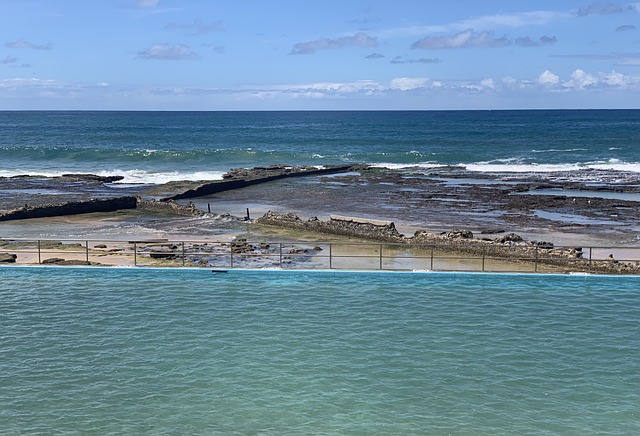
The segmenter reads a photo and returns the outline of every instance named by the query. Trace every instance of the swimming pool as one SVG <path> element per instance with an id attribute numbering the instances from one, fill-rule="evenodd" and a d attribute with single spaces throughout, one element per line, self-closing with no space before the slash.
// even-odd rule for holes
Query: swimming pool
<path id="1" fill-rule="evenodd" d="M 480 434 L 571 433 L 637 434 L 640 429 L 640 277 L 532 275 L 318 271 L 231 271 L 222 274 L 200 269 L 178 269 L 4 267 L 0 269 L 0 427 L 9 433 L 124 433 L 345 434 Z"/>

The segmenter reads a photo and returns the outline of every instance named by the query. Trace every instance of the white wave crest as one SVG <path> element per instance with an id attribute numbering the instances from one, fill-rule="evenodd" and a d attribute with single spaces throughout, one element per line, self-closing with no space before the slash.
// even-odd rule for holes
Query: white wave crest
<path id="1" fill-rule="evenodd" d="M 469 171 L 484 172 L 493 172 L 502 173 L 506 172 L 513 173 L 557 172 L 566 172 L 590 169 L 622 171 L 640 173 L 640 162 L 631 163 L 627 162 L 623 162 L 613 159 L 607 162 L 570 163 L 560 164 L 513 164 L 491 163 L 484 163 L 468 164 L 464 165 Z"/>
<path id="2" fill-rule="evenodd" d="M 585 148 L 581 148 L 561 149 L 555 149 L 551 148 L 553 149 L 541 149 L 543 150 L 533 149 L 530 151 L 533 153 L 547 153 L 566 152 L 583 151 L 587 151 L 587 149 Z"/>
<path id="3" fill-rule="evenodd" d="M 481 162 L 466 164 L 462 163 L 450 166 L 463 167 L 470 171 L 493 173 L 519 173 L 566 172 L 583 170 L 587 169 L 608 170 L 640 173 L 640 162 L 624 162 L 617 159 L 611 159 L 607 161 L 580 163 L 547 164 L 527 163 L 518 163 L 517 159 L 504 159 L 491 162 Z M 426 162 L 424 163 L 374 163 L 370 164 L 371 167 L 401 170 L 404 169 L 417 168 L 428 169 L 445 167 L 449 165 Z"/>
<path id="4" fill-rule="evenodd" d="M 422 168 L 426 169 L 443 167 L 448 166 L 444 164 L 428 163 L 408 163 L 404 164 L 396 163 L 373 163 L 368 165 L 372 167 L 378 168 L 397 169 L 418 168 Z"/>
<path id="5" fill-rule="evenodd" d="M 103 176 L 113 175 L 125 177 L 119 183 L 124 183 L 129 184 L 133 183 L 148 184 L 162 184 L 174 181 L 181 181 L 185 180 L 196 181 L 221 180 L 224 173 L 223 171 L 204 171 L 182 172 L 177 171 L 167 172 L 154 172 L 143 170 L 115 170 L 111 171 L 103 171 L 97 174 Z"/>
<path id="6" fill-rule="evenodd" d="M 35 169 L 13 169 L 9 170 L 0 170 L 0 177 L 13 177 L 23 175 L 49 177 L 58 177 L 64 174 L 91 173 L 100 176 L 122 176 L 123 179 L 115 183 L 128 184 L 162 184 L 174 181 L 190 180 L 191 181 L 198 181 L 221 180 L 224 173 L 223 171 L 193 171 L 189 172 L 171 171 L 150 171 L 137 169 L 131 170 L 103 170 L 97 171 L 93 170 L 79 171 L 76 169 L 69 169 L 56 171 Z"/>

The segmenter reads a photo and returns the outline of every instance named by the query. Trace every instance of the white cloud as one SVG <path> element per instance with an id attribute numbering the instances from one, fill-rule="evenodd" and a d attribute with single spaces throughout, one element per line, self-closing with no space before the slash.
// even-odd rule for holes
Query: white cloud
<path id="1" fill-rule="evenodd" d="M 602 15 L 618 13 L 622 13 L 626 10 L 623 7 L 616 4 L 609 2 L 604 3 L 595 3 L 583 8 L 580 8 L 577 13 L 578 16 L 582 17 L 590 15 Z"/>
<path id="2" fill-rule="evenodd" d="M 501 82 L 502 84 L 508 87 L 513 87 L 517 85 L 518 83 L 518 81 L 514 78 L 510 76 L 509 76 L 501 78 Z"/>
<path id="3" fill-rule="evenodd" d="M 17 62 L 17 60 L 18 58 L 7 55 L 6 57 L 1 60 L 0 61 L 1 64 L 11 64 Z"/>
<path id="4" fill-rule="evenodd" d="M 9 87 L 13 88 L 17 87 L 34 86 L 49 86 L 59 84 L 59 82 L 52 80 L 45 80 L 34 78 L 25 78 L 17 77 L 19 78 L 4 79 L 0 80 L 0 87 Z"/>
<path id="5" fill-rule="evenodd" d="M 361 92 L 381 91 L 382 87 L 377 82 L 370 80 L 360 80 L 362 81 L 348 82 L 321 82 L 292 85 L 279 85 L 270 87 L 268 91 L 271 92 L 290 92 L 294 93 L 307 92 L 323 92 L 335 94 L 337 93 L 344 94 L 351 94 Z M 261 89 L 262 93 L 267 90 Z"/>
<path id="6" fill-rule="evenodd" d="M 618 26 L 615 30 L 617 32 L 621 32 L 637 30 L 635 25 L 627 24 L 626 25 L 622 25 Z"/>
<path id="7" fill-rule="evenodd" d="M 102 102 L 112 108 L 148 108 L 157 103 L 163 108 L 212 108 L 221 109 L 230 104 L 245 104 L 244 109 L 255 107 L 250 102 L 262 99 L 278 103 L 279 108 L 296 107 L 318 107 L 313 105 L 305 106 L 305 100 L 323 102 L 326 108 L 335 108 L 345 104 L 366 105 L 392 103 L 402 108 L 403 102 L 424 107 L 418 102 L 429 103 L 437 100 L 452 108 L 468 107 L 467 98 L 474 98 L 479 108 L 488 101 L 521 102 L 526 106 L 527 102 L 555 101 L 561 107 L 564 101 L 571 101 L 569 95 L 583 94 L 587 89 L 599 99 L 597 92 L 607 92 L 607 100 L 599 100 L 604 107 L 611 107 L 615 98 L 632 106 L 634 97 L 640 89 L 640 75 L 626 75 L 615 71 L 589 73 L 581 69 L 576 69 L 566 79 L 547 70 L 534 78 L 491 77 L 475 80 L 434 80 L 424 77 L 395 77 L 386 82 L 367 80 L 343 82 L 287 83 L 276 85 L 257 85 L 233 88 L 195 87 L 159 87 L 101 82 L 83 84 L 28 78 L 0 79 L 0 108 L 20 107 L 27 101 L 31 108 L 95 108 L 95 102 Z M 559 93 L 568 97 L 557 97 Z"/>
<path id="8" fill-rule="evenodd" d="M 471 29 L 467 29 L 451 36 L 429 36 L 421 39 L 413 43 L 411 48 L 416 49 L 416 48 L 433 50 L 446 49 L 469 48 L 495 48 L 507 46 L 511 43 L 505 36 L 498 38 L 493 38 L 493 32 L 489 32 L 485 31 L 477 33 Z"/>
<path id="9" fill-rule="evenodd" d="M 484 16 L 470 19 L 454 24 L 460 28 L 493 28 L 497 26 L 501 26 L 515 28 L 533 25 L 544 25 L 558 18 L 566 17 L 566 14 L 550 11 L 532 11 L 527 12 L 508 14 L 500 14 Z"/>
<path id="10" fill-rule="evenodd" d="M 187 35 L 203 35 L 214 32 L 221 32 L 225 30 L 222 21 L 215 21 L 209 24 L 205 24 L 198 20 L 194 20 L 193 23 L 189 24 L 169 23 L 164 26 L 164 30 L 183 30 L 187 31 Z"/>
<path id="11" fill-rule="evenodd" d="M 414 36 L 427 35 L 437 33 L 454 32 L 469 29 L 493 29 L 500 26 L 504 27 L 515 28 L 537 25 L 545 25 L 553 21 L 571 17 L 571 14 L 561 13 L 553 11 L 532 11 L 526 12 L 507 14 L 499 14 L 476 17 L 456 22 L 439 25 L 419 26 L 410 26 L 399 28 L 383 30 L 375 33 L 381 37 Z"/>
<path id="12" fill-rule="evenodd" d="M 626 66 L 640 66 L 640 57 L 635 57 L 637 58 L 629 58 L 620 62 L 617 63 L 617 65 Z"/>
<path id="13" fill-rule="evenodd" d="M 549 36 L 545 35 L 536 40 L 529 37 L 519 37 L 515 39 L 515 44 L 524 47 L 536 47 L 541 46 L 552 45 L 557 42 L 557 38 L 554 36 Z"/>
<path id="14" fill-rule="evenodd" d="M 192 51 L 188 45 L 180 44 L 170 45 L 172 44 L 155 44 L 150 47 L 139 52 L 138 53 L 137 58 L 144 59 L 169 60 L 186 60 L 199 59 L 198 54 Z"/>
<path id="15" fill-rule="evenodd" d="M 47 50 L 53 50 L 53 44 L 49 43 L 45 45 L 37 44 L 21 39 L 11 42 L 6 42 L 4 45 L 5 48 L 24 49 Z"/>
<path id="16" fill-rule="evenodd" d="M 390 81 L 389 89 L 396 90 L 405 91 L 417 89 L 426 87 L 429 82 L 429 78 L 395 78 Z"/>
<path id="17" fill-rule="evenodd" d="M 389 62 L 392 64 L 437 64 L 442 61 L 438 58 L 421 58 L 417 59 L 405 58 L 401 56 L 396 56 Z"/>
<path id="18" fill-rule="evenodd" d="M 160 0 L 136 0 L 136 3 L 137 7 L 142 9 L 149 8 L 153 8 L 157 6 L 158 6 Z"/>
<path id="19" fill-rule="evenodd" d="M 492 78 L 488 78 L 480 81 L 481 88 L 482 87 L 486 89 L 496 89 L 496 85 L 494 79 Z"/>
<path id="20" fill-rule="evenodd" d="M 377 38 L 370 36 L 363 32 L 359 32 L 352 36 L 348 36 L 335 39 L 323 38 L 314 41 L 302 42 L 295 44 L 290 54 L 298 55 L 301 54 L 312 54 L 321 49 L 334 49 L 343 48 L 347 46 L 366 47 L 377 47 L 378 43 Z"/>
<path id="21" fill-rule="evenodd" d="M 625 75 L 613 71 L 610 73 L 601 73 L 600 77 L 601 77 L 604 82 L 608 85 L 613 86 L 622 86 L 626 85 Z"/>
<path id="22" fill-rule="evenodd" d="M 544 86 L 551 86 L 556 85 L 560 83 L 560 78 L 558 75 L 554 74 L 548 70 L 545 70 L 544 72 L 540 74 L 536 82 Z"/>
<path id="23" fill-rule="evenodd" d="M 576 69 L 571 75 L 571 79 L 563 84 L 563 86 L 580 90 L 593 86 L 598 84 L 598 79 L 581 69 Z"/>

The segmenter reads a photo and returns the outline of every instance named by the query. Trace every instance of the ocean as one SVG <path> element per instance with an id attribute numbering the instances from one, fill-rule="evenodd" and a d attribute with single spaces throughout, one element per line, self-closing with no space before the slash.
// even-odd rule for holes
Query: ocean
<path id="1" fill-rule="evenodd" d="M 341 271 L 235 271 L 215 275 L 206 269 L 0 267 L 0 434 L 536 434 L 639 434 L 640 324 L 638 277 L 417 273 L 360 273 Z M 283 164 L 322 165 L 360 163 L 396 169 L 461 165 L 472 171 L 517 173 L 565 171 L 568 180 L 574 170 L 597 181 L 599 169 L 640 173 L 640 110 L 569 110 L 565 111 L 336 112 L 0 112 L 0 176 L 87 173 L 124 176 L 120 186 L 132 183 L 152 184 L 184 179 L 215 180 L 232 168 Z M 68 225 L 57 233 L 54 220 L 35 224 L 33 235 L 70 235 Z M 130 227 L 117 226 L 117 234 L 140 235 L 140 221 L 135 218 Z M 4 226 L 4 236 L 26 230 Z M 101 236 L 112 234 L 100 227 Z"/>
<path id="2" fill-rule="evenodd" d="M 329 271 L 231 271 L 222 275 L 199 269 L 0 267 L 0 433 L 7 434 L 437 434 L 477 435 L 574 434 L 632 435 L 640 433 L 640 289 L 638 277 L 424 273 L 361 273 Z"/>
<path id="3" fill-rule="evenodd" d="M 274 112 L 148 112 L 0 111 L 0 177 L 28 174 L 52 176 L 67 173 L 88 173 L 124 176 L 123 183 L 162 183 L 173 180 L 216 180 L 231 168 L 279 164 L 325 165 L 351 163 L 363 163 L 392 168 L 412 166 L 430 168 L 445 165 L 462 165 L 473 171 L 525 172 L 540 171 L 568 171 L 588 168 L 640 172 L 640 110 L 525 110 L 521 111 L 382 111 Z"/>

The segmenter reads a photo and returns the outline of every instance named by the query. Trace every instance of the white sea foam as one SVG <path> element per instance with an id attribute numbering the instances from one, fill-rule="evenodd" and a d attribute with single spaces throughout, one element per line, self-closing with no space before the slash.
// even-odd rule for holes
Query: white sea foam
<path id="1" fill-rule="evenodd" d="M 81 171 L 77 169 L 64 169 L 56 171 L 35 169 L 13 169 L 11 170 L 0 170 L 0 177 L 12 177 L 20 175 L 27 175 L 49 177 L 57 177 L 64 174 L 81 173 L 89 173 L 101 176 L 123 176 L 123 180 L 115 183 L 134 184 L 162 184 L 173 181 L 190 180 L 198 181 L 215 180 L 221 180 L 225 171 L 202 171 L 180 172 L 176 171 L 156 172 L 136 169 L 132 170 L 95 170 L 89 169 Z"/>
<path id="2" fill-rule="evenodd" d="M 563 153 L 566 152 L 583 151 L 587 151 L 587 149 L 585 148 L 573 148 L 569 149 L 547 149 L 539 150 L 535 149 L 529 150 L 533 153 L 550 153 L 559 152 Z"/>
<path id="3" fill-rule="evenodd" d="M 443 164 L 429 163 L 405 163 L 401 164 L 397 163 L 374 163 L 369 166 L 377 168 L 398 169 L 417 168 L 422 168 L 426 169 L 443 167 L 448 166 Z"/>
<path id="4" fill-rule="evenodd" d="M 221 180 L 225 171 L 204 171 L 182 172 L 175 171 L 171 172 L 151 172 L 143 170 L 114 170 L 112 171 L 102 171 L 97 174 L 102 176 L 113 175 L 122 176 L 125 178 L 117 183 L 132 183 L 155 184 L 162 184 L 174 181 L 191 180 L 195 181 L 216 180 Z"/>
<path id="5" fill-rule="evenodd" d="M 588 169 L 607 170 L 634 172 L 640 173 L 640 162 L 631 163 L 627 162 L 623 162 L 613 159 L 607 162 L 599 162 L 555 164 L 514 164 L 492 163 L 482 163 L 468 164 L 464 165 L 469 171 L 506 173 L 507 172 L 514 173 L 556 172 L 568 172 Z"/>
<path id="6" fill-rule="evenodd" d="M 12 170 L 0 170 L 0 177 L 13 177 L 22 175 L 26 175 L 48 177 L 52 177 L 59 176 L 63 174 L 63 172 L 57 171 L 35 170 L 16 170 L 10 169 Z"/>
<path id="7" fill-rule="evenodd" d="M 515 173 L 568 172 L 589 169 L 621 171 L 640 173 L 640 162 L 624 162 L 617 159 L 611 159 L 607 161 L 580 163 L 546 164 L 528 163 L 520 163 L 516 158 L 511 159 L 503 159 L 490 162 L 480 162 L 467 164 L 463 163 L 454 166 L 463 167 L 470 171 L 496 173 Z M 422 163 L 374 163 L 369 165 L 378 168 L 399 169 L 420 168 L 425 169 L 440 168 L 448 165 L 426 162 Z"/>
<path id="8" fill-rule="evenodd" d="M 559 172 L 574 171 L 587 168 L 587 166 L 575 164 L 537 164 L 497 163 L 482 163 L 468 164 L 464 165 L 468 171 L 485 172 L 491 172 L 502 173 L 506 172 L 519 173 L 544 172 Z"/>

